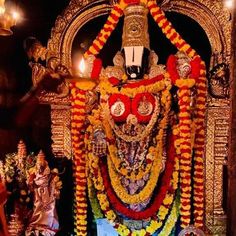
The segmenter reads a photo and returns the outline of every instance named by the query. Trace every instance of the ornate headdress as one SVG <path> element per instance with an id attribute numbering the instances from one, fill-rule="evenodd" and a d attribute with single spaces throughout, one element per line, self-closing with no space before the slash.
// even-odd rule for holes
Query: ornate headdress
<path id="1" fill-rule="evenodd" d="M 27 153 L 26 146 L 24 142 L 22 141 L 24 140 L 20 140 L 17 147 L 18 151 L 18 157 L 26 157 Z"/>
<path id="2" fill-rule="evenodd" d="M 127 46 L 143 46 L 148 49 L 150 49 L 149 37 L 148 28 L 148 17 L 147 19 L 148 10 L 146 6 L 140 5 L 129 5 L 131 6 L 127 6 L 124 10 L 124 23 L 123 27 L 122 44 L 122 48 L 126 47 Z"/>

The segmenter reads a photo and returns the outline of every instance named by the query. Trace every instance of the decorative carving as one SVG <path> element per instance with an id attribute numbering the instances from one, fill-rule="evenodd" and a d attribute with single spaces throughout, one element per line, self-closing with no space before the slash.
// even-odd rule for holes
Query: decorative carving
<path id="1" fill-rule="evenodd" d="M 101 75 L 102 76 L 109 78 L 112 77 L 119 78 L 123 78 L 121 77 L 125 74 L 124 65 L 125 63 L 124 58 L 121 52 L 119 50 L 114 57 L 113 60 L 114 66 L 109 66 L 102 70 Z"/>
<path id="2" fill-rule="evenodd" d="M 40 63 L 36 63 L 30 62 L 29 64 L 32 70 L 32 81 L 34 86 L 36 86 L 43 78 L 46 72 L 46 68 L 41 64 Z"/>
<path id="3" fill-rule="evenodd" d="M 32 154 L 28 155 L 27 152 L 25 143 L 21 140 L 18 144 L 17 153 L 11 153 L 6 155 L 4 166 L 4 171 L 6 183 L 7 190 L 11 193 L 9 197 L 9 201 L 12 205 L 13 202 L 13 208 L 14 212 L 13 213 L 19 216 L 17 219 L 13 217 L 10 222 L 12 227 L 17 223 L 19 227 L 16 231 L 22 230 L 16 235 L 21 235 L 25 230 L 26 225 L 29 219 L 30 214 L 31 210 L 30 208 L 32 200 L 32 196 L 31 195 L 30 190 L 27 184 L 27 172 L 32 166 L 35 162 L 35 156 Z M 22 225 L 25 227 L 20 227 Z"/>
<path id="4" fill-rule="evenodd" d="M 108 13 L 112 6 L 108 1 L 104 0 L 98 0 L 92 1 L 84 0 L 80 2 L 82 3 L 78 5 L 77 0 L 72 0 L 69 5 L 65 10 L 62 16 L 58 16 L 54 27 L 51 32 L 51 36 L 48 42 L 48 47 L 47 45 L 48 51 L 49 49 L 53 56 L 58 57 L 61 63 L 69 68 L 73 67 L 72 66 L 71 56 L 72 44 L 74 39 L 77 33 L 81 27 L 95 17 L 96 17 L 108 14 Z"/>
<path id="5" fill-rule="evenodd" d="M 149 49 L 150 47 L 149 42 L 149 38 L 147 16 L 148 11 L 144 6 L 138 5 L 140 6 L 134 5 L 130 5 L 129 7 L 125 8 L 124 12 L 125 18 L 123 27 L 122 42 L 122 48 L 129 46 L 144 46 L 144 47 Z"/>
<path id="6" fill-rule="evenodd" d="M 221 63 L 214 67 L 209 73 L 209 91 L 210 95 L 214 98 L 223 99 L 225 99 L 229 97 L 229 70 L 228 66 L 224 63 Z"/>
<path id="7" fill-rule="evenodd" d="M 46 59 L 47 55 L 48 52 L 46 47 L 43 47 L 43 46 L 40 41 L 33 37 L 28 37 L 24 42 L 24 49 L 26 50 L 28 58 L 31 60 L 32 59 L 36 62 L 38 62 L 40 60 L 44 61 Z"/>
<path id="8" fill-rule="evenodd" d="M 158 55 L 152 50 L 151 49 L 149 56 L 149 74 L 148 74 L 150 78 L 153 78 L 157 76 L 157 75 L 164 74 L 166 70 L 165 69 L 165 65 L 158 64 L 157 66 L 158 60 Z"/>
<path id="9" fill-rule="evenodd" d="M 178 73 L 181 78 L 187 78 L 187 77 L 191 71 L 191 67 L 190 63 L 191 59 L 185 54 L 187 53 L 181 52 L 177 52 L 176 56 L 177 58 L 177 69 Z"/>
<path id="10" fill-rule="evenodd" d="M 63 79 L 70 77 L 70 73 L 66 66 L 62 65 L 57 57 L 50 57 L 49 51 L 44 47 L 42 45 L 38 40 L 34 38 L 30 38 L 25 41 L 25 48 L 27 52 L 28 58 L 31 60 L 29 64 L 32 69 L 32 76 L 33 86 L 26 96 L 22 99 L 24 100 L 33 93 L 39 93 L 43 91 L 41 90 L 46 90 L 57 94 L 59 97 L 63 97 L 69 95 L 69 89 Z M 39 64 L 39 59 L 44 62 L 47 58 L 47 65 L 46 67 L 40 63 Z"/>
<path id="11" fill-rule="evenodd" d="M 206 177 L 205 182 L 206 216 L 206 226 L 208 231 L 209 229 L 210 234 L 217 234 L 224 235 L 226 232 L 226 216 L 222 206 L 223 204 L 223 167 L 226 163 L 226 159 L 228 155 L 228 148 L 227 148 L 229 128 L 229 114 L 230 110 L 229 107 L 209 107 L 208 109 L 207 126 L 206 124 L 207 129 L 206 150 L 206 160 L 205 169 Z"/>
<path id="12" fill-rule="evenodd" d="M 102 156 L 106 155 L 107 148 L 106 141 L 106 137 L 104 131 L 99 127 L 95 130 L 94 130 L 93 134 L 93 138 L 91 144 L 92 142 L 92 150 L 95 155 Z"/>
<path id="13" fill-rule="evenodd" d="M 219 64 L 226 60 L 226 64 L 230 62 L 230 53 L 231 47 L 230 43 L 231 33 L 231 29 L 230 12 L 223 6 L 223 2 L 220 0 L 215 0 L 213 5 L 211 0 L 196 0 L 198 1 L 190 0 L 185 1 L 183 0 L 165 0 L 160 2 L 160 5 L 167 11 L 174 11 L 188 16 L 200 24 L 208 36 L 212 49 L 212 53 L 220 54 L 219 60 Z M 60 59 L 61 63 L 65 65 L 69 68 L 71 68 L 71 55 L 72 43 L 76 34 L 81 27 L 91 19 L 108 13 L 112 6 L 116 1 L 111 1 L 109 2 L 101 0 L 90 1 L 84 0 L 82 4 L 78 4 L 76 0 L 72 0 L 62 16 L 59 16 L 56 21 L 55 26 L 52 30 L 51 37 L 48 43 L 48 48 L 52 53 L 52 55 L 56 56 Z M 99 6 L 98 6 L 94 3 L 99 3 Z"/>
<path id="14" fill-rule="evenodd" d="M 108 78 L 113 77 L 118 78 L 122 78 L 122 77 L 124 74 L 124 69 L 120 67 L 116 66 L 112 67 L 114 66 L 108 66 L 104 71 L 103 69 L 101 76 L 104 76 Z"/>
<path id="15" fill-rule="evenodd" d="M 57 157 L 62 157 L 66 156 L 67 158 L 71 158 L 71 151 L 72 153 L 71 146 L 70 125 L 70 107 L 68 106 L 56 105 L 52 105 L 51 110 L 51 117 L 52 123 L 51 127 L 52 131 L 52 138 L 53 142 L 52 146 L 53 154 Z"/>
<path id="16" fill-rule="evenodd" d="M 17 236 L 22 235 L 22 232 L 24 232 L 24 226 L 19 218 L 19 215 L 17 214 L 13 214 L 10 216 L 10 220 L 8 225 L 8 229 L 10 236 Z"/>
<path id="17" fill-rule="evenodd" d="M 86 112 L 88 115 L 97 104 L 98 98 L 98 94 L 96 92 L 92 91 L 87 91 L 86 94 Z"/>
<path id="18" fill-rule="evenodd" d="M 114 57 L 113 60 L 114 67 L 115 66 L 123 68 L 125 64 L 124 58 L 121 52 L 119 50 Z"/>

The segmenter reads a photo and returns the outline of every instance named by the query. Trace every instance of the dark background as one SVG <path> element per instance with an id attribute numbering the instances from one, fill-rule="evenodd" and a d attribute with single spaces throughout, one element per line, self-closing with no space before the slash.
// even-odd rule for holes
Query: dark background
<path id="1" fill-rule="evenodd" d="M 58 211 L 62 229 L 61 235 L 67 235 L 67 232 L 73 229 L 72 216 L 72 210 L 68 211 L 72 205 L 72 170 L 70 161 L 65 160 L 55 160 L 52 155 L 51 148 L 51 136 L 50 107 L 46 105 L 38 105 L 36 110 L 32 115 L 26 124 L 20 127 L 15 125 L 14 118 L 18 112 L 18 101 L 30 88 L 32 84 L 31 79 L 31 71 L 28 65 L 28 59 L 23 47 L 23 43 L 26 38 L 30 36 L 36 37 L 45 47 L 50 36 L 51 29 L 54 25 L 56 18 L 68 4 L 70 0 L 23 0 L 18 2 L 13 2 L 22 12 L 22 19 L 13 29 L 13 35 L 8 37 L 0 36 L 0 159 L 4 159 L 6 153 L 15 152 L 19 139 L 23 139 L 28 147 L 28 151 L 32 151 L 36 153 L 41 149 L 45 152 L 50 165 L 59 167 L 60 171 L 67 170 L 61 177 L 63 181 L 62 197 L 58 205 Z M 209 66 L 211 52 L 209 42 L 203 30 L 196 22 L 189 18 L 180 14 L 174 13 L 167 13 L 167 16 L 182 36 L 202 57 Z M 159 56 L 159 63 L 164 64 L 171 53 L 176 53 L 176 50 L 165 37 L 150 16 L 149 18 L 149 31 L 151 38 L 150 43 L 151 49 L 155 50 Z M 81 47 L 81 43 L 88 46 L 96 36 L 98 32 L 106 20 L 106 16 L 102 16 L 94 19 L 81 28 L 74 41 L 73 46 L 72 54 L 78 51 L 82 52 L 86 49 Z M 110 38 L 99 56 L 103 59 L 104 66 L 112 64 L 112 59 L 116 52 L 120 50 L 121 44 L 122 19 Z"/>

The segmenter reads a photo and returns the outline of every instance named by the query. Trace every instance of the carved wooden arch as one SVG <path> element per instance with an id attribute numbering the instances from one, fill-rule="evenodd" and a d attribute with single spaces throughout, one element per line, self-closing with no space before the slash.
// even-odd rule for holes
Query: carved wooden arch
<path id="1" fill-rule="evenodd" d="M 210 43 L 212 51 L 212 60 L 211 67 L 213 67 L 215 63 L 219 63 L 223 61 L 229 62 L 230 58 L 229 58 L 231 47 L 230 43 L 231 33 L 230 15 L 223 5 L 223 1 L 217 0 L 213 5 L 211 0 L 171 0 L 167 1 L 163 1 L 163 9 L 167 11 L 172 11 L 183 14 L 198 22 L 206 33 Z M 112 6 L 113 2 L 110 2 L 102 0 L 89 1 L 85 0 L 84 1 L 72 0 L 62 16 L 59 16 L 56 21 L 55 26 L 52 30 L 50 39 L 48 42 L 48 48 L 51 52 L 52 55 L 58 57 L 62 63 L 70 68 L 71 66 L 71 56 L 72 44 L 76 34 L 82 26 L 92 19 L 99 16 L 108 14 L 108 13 Z"/>
<path id="2" fill-rule="evenodd" d="M 107 15 L 112 7 L 112 5 L 106 1 L 96 0 L 85 3 L 84 1 L 80 6 L 76 1 L 72 1 L 68 7 L 63 15 L 57 18 L 55 26 L 52 31 L 50 40 L 48 42 L 48 48 L 51 54 L 59 58 L 61 63 L 65 65 L 70 69 L 72 64 L 71 58 L 71 54 L 73 41 L 79 29 L 92 19 L 103 15 Z"/>

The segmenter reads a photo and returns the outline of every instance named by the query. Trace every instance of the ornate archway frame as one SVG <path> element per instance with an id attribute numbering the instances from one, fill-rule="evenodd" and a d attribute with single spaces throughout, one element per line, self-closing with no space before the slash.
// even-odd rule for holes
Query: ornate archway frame
<path id="1" fill-rule="evenodd" d="M 229 120 L 230 112 L 229 101 L 226 99 L 213 99 L 209 94 L 206 124 L 207 130 L 206 143 L 205 148 L 206 152 L 205 171 L 205 197 L 206 209 L 205 213 L 206 225 L 206 231 L 211 235 L 226 235 L 226 216 L 223 207 L 223 168 L 226 163 L 228 152 L 227 146 L 228 142 Z M 198 22 L 206 33 L 210 42 L 212 54 L 211 57 L 210 70 L 216 65 L 223 62 L 229 65 L 230 61 L 231 43 L 231 30 L 232 24 L 229 11 L 224 8 L 222 0 L 163 0 L 161 4 L 165 11 L 171 11 L 183 14 Z M 72 63 L 71 58 L 72 44 L 75 37 L 80 28 L 92 19 L 99 16 L 107 14 L 115 2 L 111 2 L 103 0 L 71 0 L 70 4 L 65 10 L 62 15 L 57 18 L 55 26 L 52 30 L 50 39 L 49 39 L 47 48 L 52 56 L 57 57 L 67 68 L 71 68 Z M 71 157 L 70 120 L 70 106 L 69 98 L 59 98 L 52 94 L 45 94 L 40 98 L 41 102 L 51 104 L 52 136 L 53 143 L 52 148 L 56 157 L 64 156 Z"/>

